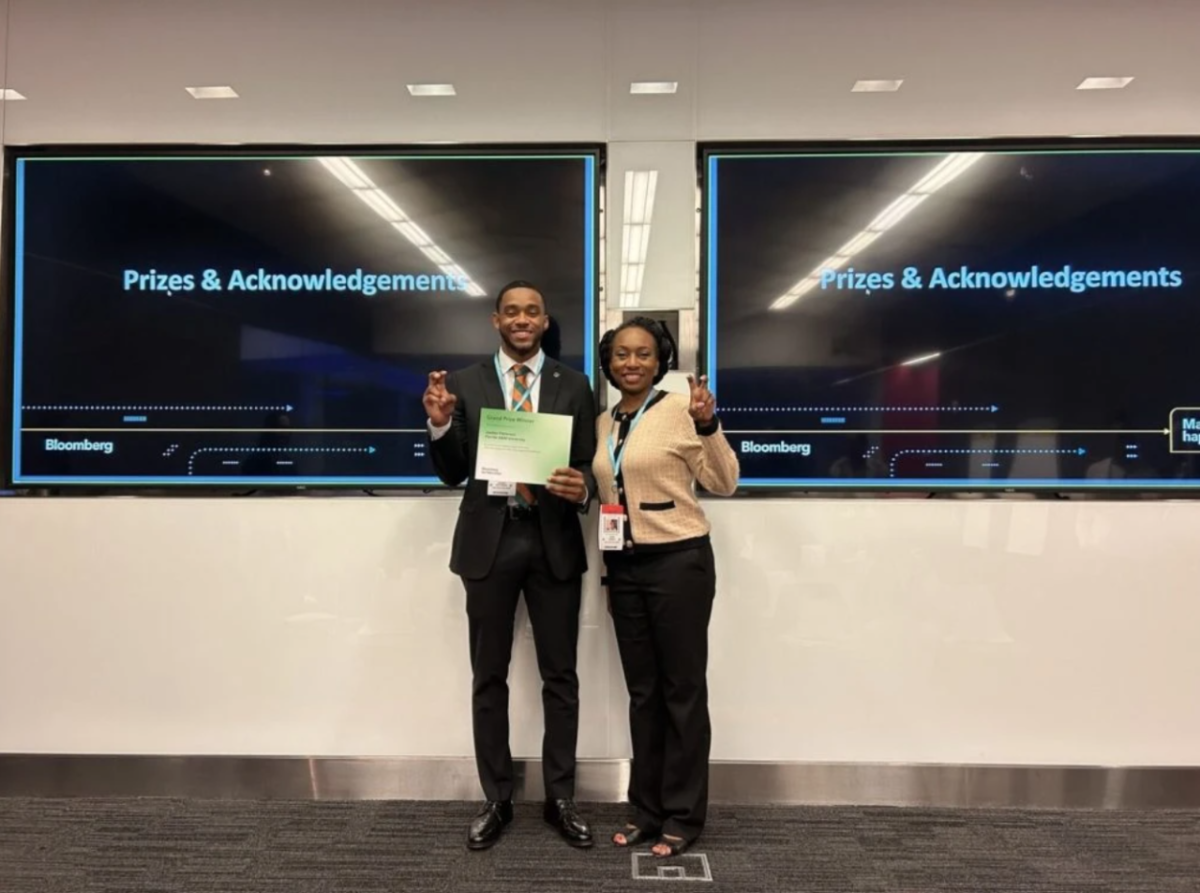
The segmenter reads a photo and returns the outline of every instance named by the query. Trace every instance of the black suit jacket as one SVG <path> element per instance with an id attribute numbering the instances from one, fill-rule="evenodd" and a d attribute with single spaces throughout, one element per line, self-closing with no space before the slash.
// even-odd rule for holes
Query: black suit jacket
<path id="1" fill-rule="evenodd" d="M 454 573 L 471 580 L 486 578 L 493 565 L 506 516 L 507 498 L 487 496 L 487 482 L 474 479 L 480 408 L 509 409 L 498 378 L 493 359 L 447 375 L 446 387 L 457 399 L 450 430 L 429 445 L 437 476 L 450 487 L 466 483 L 453 540 L 450 567 Z M 590 500 L 597 491 L 591 469 L 595 448 L 595 400 L 588 377 L 546 356 L 541 375 L 537 411 L 574 416 L 570 464 L 584 474 Z M 575 506 L 542 488 L 537 490 L 539 519 L 546 558 L 552 573 L 561 581 L 582 575 L 587 569 L 587 558 L 579 516 L 587 511 L 587 504 Z"/>

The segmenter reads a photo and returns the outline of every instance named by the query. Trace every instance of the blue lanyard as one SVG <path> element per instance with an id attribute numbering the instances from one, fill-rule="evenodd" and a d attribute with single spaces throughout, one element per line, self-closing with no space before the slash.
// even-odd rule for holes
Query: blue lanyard
<path id="1" fill-rule="evenodd" d="M 512 403 L 511 410 L 516 411 L 527 402 L 529 403 L 529 411 L 534 411 L 532 404 L 533 387 L 540 377 L 544 361 L 544 355 L 542 358 L 538 368 L 532 379 L 525 388 L 520 399 L 514 402 L 510 400 L 506 375 L 500 364 L 498 352 L 493 358 L 502 394 L 506 404 Z"/>
<path id="2" fill-rule="evenodd" d="M 629 430 L 625 438 L 619 453 L 615 450 L 615 435 L 617 424 L 614 418 L 614 424 L 608 435 L 607 448 L 613 471 L 614 480 L 619 477 L 620 466 L 630 439 L 640 421 L 643 414 L 648 407 L 656 392 L 655 388 L 651 388 L 650 392 L 631 422 Z"/>

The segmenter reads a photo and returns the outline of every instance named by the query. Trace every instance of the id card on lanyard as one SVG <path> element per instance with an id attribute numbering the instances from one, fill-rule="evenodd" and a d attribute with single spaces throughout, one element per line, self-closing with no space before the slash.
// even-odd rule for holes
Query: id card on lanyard
<path id="1" fill-rule="evenodd" d="M 601 551 L 620 551 L 626 546 L 625 530 L 626 520 L 624 507 L 619 502 L 615 504 L 602 504 L 598 536 L 599 540 L 598 544 Z M 618 492 L 620 485 L 620 468 L 629 442 L 645 411 L 655 395 L 655 389 L 652 388 L 633 419 L 619 451 L 616 447 L 616 434 L 618 426 L 614 419 L 614 424 L 608 435 L 607 447 L 613 475 L 613 489 Z"/>
<path id="2" fill-rule="evenodd" d="M 502 395 L 506 405 L 510 410 L 515 411 L 528 407 L 528 411 L 533 412 L 532 395 L 534 386 L 540 377 L 544 363 L 543 359 L 533 377 L 522 392 L 519 388 L 510 389 L 507 384 L 506 376 L 500 364 L 499 353 L 493 355 L 494 363 Z M 488 481 L 487 494 L 493 496 L 513 497 L 516 493 L 516 482 Z M 513 401 L 510 395 L 514 389 L 520 393 L 519 399 Z"/>

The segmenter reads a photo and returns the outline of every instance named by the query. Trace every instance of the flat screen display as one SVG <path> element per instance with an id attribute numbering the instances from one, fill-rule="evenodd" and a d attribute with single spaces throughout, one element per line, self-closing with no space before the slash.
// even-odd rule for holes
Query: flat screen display
<path id="1" fill-rule="evenodd" d="M 422 394 L 430 370 L 455 369 L 487 356 L 498 342 L 490 321 L 497 290 L 513 279 L 530 280 L 544 292 L 553 326 L 547 345 L 563 362 L 592 376 L 597 282 L 597 149 L 351 152 L 330 148 L 319 152 L 135 154 L 28 151 L 9 160 L 12 438 L 10 478 L 14 485 L 391 487 L 436 485 L 426 447 Z"/>
<path id="2" fill-rule="evenodd" d="M 1195 372 L 1200 314 L 1200 147 L 1081 144 L 1069 147 L 827 148 L 703 148 L 703 249 L 706 367 L 747 487 L 892 490 L 1192 488 L 1200 486 L 1200 379 Z"/>

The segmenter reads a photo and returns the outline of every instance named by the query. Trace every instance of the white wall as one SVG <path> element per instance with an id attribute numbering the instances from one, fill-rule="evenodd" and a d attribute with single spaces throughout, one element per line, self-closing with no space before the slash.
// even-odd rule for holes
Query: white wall
<path id="1" fill-rule="evenodd" d="M 1200 505 L 1155 503 L 739 499 L 706 503 L 716 527 L 719 591 L 712 625 L 710 674 L 715 759 L 1043 764 L 1194 765 L 1200 757 L 1200 712 L 1195 710 L 1200 608 L 1186 583 L 1200 568 L 1194 543 Z M 464 594 L 446 568 L 455 507 L 452 498 L 364 498 L 0 501 L 4 581 L 0 599 L 0 751 L 44 753 L 469 756 L 471 750 Z M 626 757 L 625 693 L 606 611 L 593 575 L 587 582 L 580 646 L 582 713 L 579 753 L 585 757 Z M 522 617 L 513 670 L 513 753 L 534 759 L 540 752 L 540 701 L 531 640 Z"/>
<path id="2" fill-rule="evenodd" d="M 355 4 L 292 0 L 139 3 L 118 0 L 3 0 L 8 84 L 30 99 L 0 105 L 5 142 L 539 140 L 611 140 L 607 210 L 610 276 L 620 255 L 620 173 L 656 165 L 662 180 L 644 292 L 645 307 L 694 307 L 694 140 L 1090 133 L 1195 133 L 1200 125 L 1193 89 L 1200 58 L 1188 52 L 1200 7 L 1170 0 L 1133 4 L 999 2 L 971 7 L 947 0 L 786 3 L 770 0 L 610 0 L 596 5 L 507 0 L 501 17 L 493 0 Z M 1200 764 L 1200 711 L 1195 710 L 1200 604 L 1192 596 L 1200 506 L 1193 503 L 743 499 L 706 503 L 715 524 L 720 589 L 712 629 L 711 683 L 716 759 L 1131 764 Z M 0 752 L 468 756 L 471 750 L 464 599 L 446 564 L 455 508 L 453 498 L 0 499 Z M 609 625 L 593 576 L 588 581 L 580 654 L 583 701 L 580 755 L 597 758 L 627 754 L 624 692 Z M 538 755 L 540 710 L 532 645 L 523 631 L 513 661 L 514 752 Z M 451 103 L 410 100 L 403 83 L 456 80 L 461 95 Z M 1082 95 L 1072 89 L 1084 75 L 1138 75 L 1133 89 Z M 244 98 L 233 103 L 193 103 L 182 85 L 234 83 Z M 855 77 L 907 77 L 896 95 L 850 95 Z M 678 78 L 677 97 L 630 97 L 629 80 Z"/>

